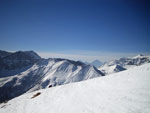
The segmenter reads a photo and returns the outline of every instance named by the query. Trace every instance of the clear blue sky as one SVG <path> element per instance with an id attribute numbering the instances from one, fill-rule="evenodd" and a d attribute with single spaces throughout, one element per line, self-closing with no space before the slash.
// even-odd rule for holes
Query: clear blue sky
<path id="1" fill-rule="evenodd" d="M 58 53 L 62 51 L 91 51 L 116 52 L 137 53 L 146 52 L 150 52 L 150 4 L 149 0 L 0 0 L 0 49 L 5 50 L 32 50 L 44 52 L 56 52 Z"/>

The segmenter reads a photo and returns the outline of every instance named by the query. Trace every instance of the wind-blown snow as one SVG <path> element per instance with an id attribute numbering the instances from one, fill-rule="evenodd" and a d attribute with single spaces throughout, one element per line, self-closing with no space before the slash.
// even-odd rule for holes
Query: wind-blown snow
<path id="1" fill-rule="evenodd" d="M 150 63 L 139 66 L 118 73 L 112 74 L 108 76 L 101 77 L 77 83 L 73 83 L 66 85 L 56 87 L 47 89 L 41 90 L 23 95 L 12 100 L 11 100 L 7 103 L 0 104 L 0 113 L 150 113 Z M 35 93 L 40 92 L 42 93 L 39 96 L 32 98 Z"/>

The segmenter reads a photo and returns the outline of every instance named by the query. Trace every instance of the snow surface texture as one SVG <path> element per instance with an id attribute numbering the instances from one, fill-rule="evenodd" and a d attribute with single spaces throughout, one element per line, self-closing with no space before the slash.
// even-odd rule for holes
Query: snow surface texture
<path id="1" fill-rule="evenodd" d="M 131 68 L 135 66 L 138 66 L 143 64 L 148 63 L 150 62 L 150 58 L 149 56 L 145 56 L 141 54 L 140 54 L 136 56 L 131 58 L 121 58 L 117 60 L 113 60 L 111 61 L 106 63 L 99 68 L 98 69 L 107 75 L 110 74 L 118 72 Z"/>
<path id="2" fill-rule="evenodd" d="M 150 64 L 143 64 L 145 65 L 135 67 L 128 70 L 106 76 L 93 79 L 76 83 L 73 83 L 66 85 L 55 87 L 48 89 L 41 90 L 34 92 L 22 95 L 22 96 L 15 98 L 5 103 L 0 104 L 0 113 L 56 113 L 150 113 Z M 38 92 L 42 93 L 36 97 L 33 98 L 33 95 L 37 94 Z"/>
<path id="3" fill-rule="evenodd" d="M 76 82 L 93 78 L 97 77 L 104 76 L 104 74 L 94 67 L 90 65 L 87 65 L 83 63 L 64 59 L 42 59 L 32 66 L 32 67 L 25 71 L 16 75 L 8 77 L 0 78 L 0 93 L 0 102 L 1 102 L 5 101 L 20 95 L 26 92 L 31 92 L 37 90 L 55 86 Z"/>

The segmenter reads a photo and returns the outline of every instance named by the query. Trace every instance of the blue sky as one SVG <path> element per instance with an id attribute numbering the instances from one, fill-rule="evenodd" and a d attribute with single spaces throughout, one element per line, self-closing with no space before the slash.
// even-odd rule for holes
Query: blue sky
<path id="1" fill-rule="evenodd" d="M 41 54 L 42 56 L 47 57 L 64 57 L 72 59 L 91 60 L 96 59 L 102 59 L 106 60 L 119 57 L 120 56 L 130 55 L 134 55 L 140 53 L 150 53 L 150 27 L 150 5 L 149 0 L 0 0 L 0 49 L 5 50 L 11 51 L 24 50 L 34 50 Z"/>

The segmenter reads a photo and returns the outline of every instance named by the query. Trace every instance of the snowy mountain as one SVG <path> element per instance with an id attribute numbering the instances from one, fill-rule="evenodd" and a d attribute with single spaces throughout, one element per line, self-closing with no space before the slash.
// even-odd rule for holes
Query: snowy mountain
<path id="1" fill-rule="evenodd" d="M 5 101 L 20 95 L 26 92 L 31 92 L 37 90 L 55 86 L 76 82 L 93 78 L 97 77 L 104 76 L 104 74 L 96 68 L 90 65 L 87 65 L 78 61 L 75 61 L 63 59 L 41 59 L 31 67 L 25 71 L 21 73 L 17 74 L 13 76 L 1 78 L 0 81 L 0 93 L 0 102 L 1 102 Z"/>
<path id="2" fill-rule="evenodd" d="M 137 66 L 121 72 L 119 73 L 112 74 L 108 76 L 101 77 L 76 83 L 69 84 L 42 90 L 36 91 L 37 92 L 28 93 L 13 99 L 5 103 L 0 104 L 0 113 L 48 113 L 46 112 L 53 113 L 149 113 L 150 111 L 150 76 L 149 77 L 150 71 L 150 63 L 141 66 Z"/>
<path id="3" fill-rule="evenodd" d="M 117 65 L 107 66 L 105 65 L 98 69 L 101 70 L 104 74 L 108 75 L 106 74 L 110 74 L 122 71 L 127 70 L 121 66 L 116 64 Z"/>
<path id="4" fill-rule="evenodd" d="M 40 59 L 41 59 L 41 57 L 33 51 L 17 51 L 19 52 L 10 53 L 4 56 L 0 59 L 0 78 L 3 77 L 10 76 L 16 74 L 29 68 L 30 67 Z M 5 53 L 7 53 L 6 51 Z"/>
<path id="5" fill-rule="evenodd" d="M 107 62 L 98 69 L 102 71 L 106 74 L 109 74 L 125 70 L 126 69 L 128 69 L 132 67 L 141 65 L 147 63 L 149 63 L 150 62 L 150 58 L 149 56 L 145 56 L 141 54 L 134 57 L 130 58 L 124 58 L 126 57 L 122 58 L 121 58 L 117 60 L 113 60 L 109 62 Z"/>

